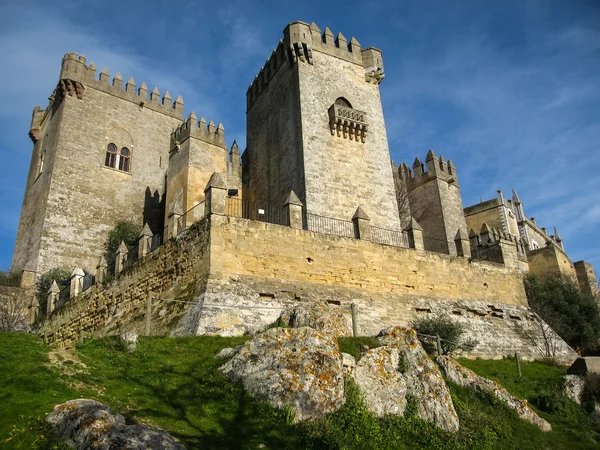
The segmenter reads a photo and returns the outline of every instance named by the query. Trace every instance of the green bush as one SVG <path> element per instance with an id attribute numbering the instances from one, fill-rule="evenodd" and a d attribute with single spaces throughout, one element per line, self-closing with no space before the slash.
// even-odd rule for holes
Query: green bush
<path id="1" fill-rule="evenodd" d="M 418 336 L 424 348 L 429 354 L 437 352 L 437 344 L 436 339 L 428 336 L 439 336 L 441 340 L 442 354 L 451 354 L 458 350 L 470 351 L 477 345 L 477 341 L 469 339 L 463 339 L 462 337 L 466 330 L 460 323 L 454 321 L 447 315 L 439 313 L 431 316 L 426 316 L 415 320 L 411 323 L 411 327 L 420 335 L 428 335 L 426 336 Z"/>
<path id="2" fill-rule="evenodd" d="M 541 276 L 530 273 L 525 278 L 525 288 L 529 305 L 546 323 L 572 347 L 581 351 L 597 347 L 597 343 L 600 338 L 600 315 L 597 304 L 594 298 L 581 292 L 578 286 L 574 281 L 553 276 Z"/>
<path id="3" fill-rule="evenodd" d="M 0 285 L 5 286 L 19 286 L 20 282 L 20 275 L 17 273 L 4 272 L 0 272 Z"/>
<path id="4" fill-rule="evenodd" d="M 133 222 L 125 221 L 121 221 L 116 224 L 114 228 L 109 231 L 107 239 L 104 245 L 105 250 L 104 255 L 108 265 L 109 266 L 114 265 L 116 258 L 116 254 L 121 242 L 125 242 L 128 248 L 135 246 L 141 231 L 141 227 Z"/>
<path id="5" fill-rule="evenodd" d="M 45 312 L 46 310 L 46 305 L 48 297 L 48 292 L 52 285 L 53 281 L 56 281 L 61 290 L 60 299 L 65 301 L 69 296 L 69 290 L 67 287 L 71 274 L 71 270 L 66 267 L 55 267 L 42 274 L 36 283 L 37 291 L 36 295 L 40 306 L 40 311 Z"/>

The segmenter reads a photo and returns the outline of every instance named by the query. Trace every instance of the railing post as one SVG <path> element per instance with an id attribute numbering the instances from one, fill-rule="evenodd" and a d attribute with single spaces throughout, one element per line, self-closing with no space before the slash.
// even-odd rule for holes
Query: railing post
<path id="1" fill-rule="evenodd" d="M 222 215 L 226 215 L 227 186 L 222 177 L 219 173 L 214 172 L 204 190 L 205 194 L 205 216 L 213 214 Z"/>
<path id="2" fill-rule="evenodd" d="M 470 242 L 468 238 L 466 237 L 465 232 L 461 229 L 459 229 L 455 237 L 455 244 L 458 256 L 467 257 L 471 257 L 471 253 Z"/>
<path id="3" fill-rule="evenodd" d="M 81 291 L 81 281 L 85 275 L 84 271 L 80 268 L 74 268 L 74 269 L 71 275 L 70 284 L 70 298 L 77 296 Z"/>
<path id="4" fill-rule="evenodd" d="M 121 243 L 118 249 L 116 254 L 115 265 L 115 274 L 117 274 L 121 272 L 123 268 L 126 255 L 128 251 L 126 244 L 122 240 Z"/>
<path id="5" fill-rule="evenodd" d="M 146 222 L 138 238 L 138 259 L 142 258 L 149 252 L 150 240 L 153 234 Z"/>
<path id="6" fill-rule="evenodd" d="M 367 241 L 371 241 L 372 237 L 370 219 L 360 205 L 352 218 L 352 220 L 354 227 L 354 233 L 356 238 Z"/>
<path id="7" fill-rule="evenodd" d="M 178 225 L 179 219 L 183 214 L 183 212 L 179 202 L 175 201 L 171 205 L 168 216 L 168 234 L 167 238 L 170 237 L 176 237 L 179 233 Z"/>
<path id="8" fill-rule="evenodd" d="M 153 293 L 148 293 L 147 299 L 146 302 L 146 316 L 145 320 L 146 330 L 146 336 L 150 336 L 151 330 L 151 319 L 152 309 L 153 297 Z"/>
<path id="9" fill-rule="evenodd" d="M 53 280 L 53 282 L 49 290 L 48 291 L 48 295 L 46 313 L 49 314 L 55 309 L 55 303 L 58 298 L 60 290 L 55 280 Z"/>
<path id="10" fill-rule="evenodd" d="M 405 227 L 403 231 L 407 233 L 410 248 L 414 248 L 416 250 L 424 250 L 423 232 L 422 228 L 414 218 L 411 218 L 409 224 Z"/>
<path id="11" fill-rule="evenodd" d="M 284 212 L 287 223 L 291 228 L 299 229 L 303 229 L 303 205 L 293 190 L 291 190 L 286 199 L 284 203 Z"/>
<path id="12" fill-rule="evenodd" d="M 96 268 L 96 282 L 98 283 L 102 283 L 106 280 L 107 272 L 107 263 L 104 257 L 105 256 L 101 256 L 98 264 Z"/>
<path id="13" fill-rule="evenodd" d="M 358 333 L 357 312 L 357 308 L 355 303 L 351 303 L 351 309 L 352 325 L 353 337 L 358 337 Z"/>

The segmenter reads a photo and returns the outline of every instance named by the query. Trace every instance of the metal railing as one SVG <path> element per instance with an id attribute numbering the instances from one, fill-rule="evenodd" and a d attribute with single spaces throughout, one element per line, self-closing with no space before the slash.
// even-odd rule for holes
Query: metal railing
<path id="1" fill-rule="evenodd" d="M 407 237 L 404 233 L 400 231 L 371 226 L 371 240 L 376 243 L 393 246 L 407 248 L 409 247 Z"/>
<path id="2" fill-rule="evenodd" d="M 79 281 L 80 285 L 79 288 L 79 292 L 83 292 L 90 288 L 91 286 L 95 284 L 95 276 L 91 274 L 87 273 L 86 273 L 83 278 L 82 276 Z"/>
<path id="3" fill-rule="evenodd" d="M 178 234 L 182 232 L 188 228 L 193 224 L 199 221 L 204 217 L 205 213 L 205 201 L 202 201 L 191 208 L 187 211 L 180 217 L 177 220 L 177 226 Z"/>
<path id="4" fill-rule="evenodd" d="M 124 257 L 123 264 L 123 269 L 130 266 L 136 261 L 137 261 L 139 254 L 139 242 L 138 240 L 138 244 L 134 245 L 128 252 Z"/>
<path id="5" fill-rule="evenodd" d="M 225 214 L 228 216 L 242 218 L 287 226 L 289 226 L 289 218 L 283 207 L 274 207 L 266 202 L 252 202 L 233 197 L 228 197 L 226 200 L 226 209 Z"/>
<path id="6" fill-rule="evenodd" d="M 307 221 L 306 226 L 307 230 L 319 233 L 340 236 L 344 237 L 355 238 L 354 222 L 328 217 L 322 216 L 306 212 L 306 217 Z"/>

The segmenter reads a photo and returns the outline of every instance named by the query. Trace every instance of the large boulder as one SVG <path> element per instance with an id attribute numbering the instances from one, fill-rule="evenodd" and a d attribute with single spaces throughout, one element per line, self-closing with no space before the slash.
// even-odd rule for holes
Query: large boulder
<path id="1" fill-rule="evenodd" d="M 403 376 L 406 381 L 407 395 L 411 395 L 417 403 L 419 417 L 435 422 L 439 427 L 448 432 L 457 432 L 459 428 L 459 420 L 448 389 L 437 365 L 430 359 L 421 345 L 414 330 L 401 327 L 390 327 L 381 331 L 378 336 L 379 343 L 383 346 L 388 346 L 397 349 L 399 357 L 402 361 L 403 371 Z"/>
<path id="2" fill-rule="evenodd" d="M 399 371 L 400 365 L 399 351 L 393 347 L 384 346 L 370 350 L 357 362 L 355 370 L 355 380 L 360 389 L 368 409 L 375 414 L 380 417 L 386 414 L 403 415 L 406 405 L 406 382 Z"/>
<path id="3" fill-rule="evenodd" d="M 443 369 L 448 379 L 453 382 L 461 386 L 468 387 L 491 393 L 504 402 L 511 408 L 515 410 L 520 418 L 535 425 L 543 431 L 548 432 L 552 431 L 552 427 L 548 422 L 541 418 L 528 406 L 526 401 L 521 400 L 511 394 L 496 382 L 482 377 L 478 375 L 474 372 L 462 366 L 454 360 L 446 356 L 440 356 L 435 359 Z"/>
<path id="4" fill-rule="evenodd" d="M 281 319 L 292 328 L 309 327 L 316 329 L 335 336 L 348 336 L 352 335 L 351 319 L 344 312 L 341 308 L 321 303 L 298 304 L 292 308 L 287 310 L 282 314 Z"/>
<path id="5" fill-rule="evenodd" d="M 219 369 L 233 381 L 242 383 L 245 390 L 277 407 L 294 407 L 296 421 L 312 417 L 318 417 L 336 410 L 344 404 L 344 380 L 341 354 L 337 342 L 333 336 L 324 333 L 308 327 L 301 328 L 274 328 L 258 335 L 241 347 L 231 359 Z"/>
<path id="6" fill-rule="evenodd" d="M 567 374 L 572 375 L 577 375 L 586 377 L 589 374 L 596 374 L 600 375 L 600 357 L 578 357 L 567 370 Z"/>
<path id="7" fill-rule="evenodd" d="M 54 431 L 60 439 L 67 443 L 76 450 L 83 449 L 111 450 L 116 449 L 141 450 L 151 449 L 156 450 L 185 450 L 183 446 L 177 443 L 172 436 L 162 431 L 152 429 L 138 425 L 127 425 L 123 416 L 112 413 L 109 407 L 93 400 L 83 399 L 78 399 L 54 406 L 54 411 L 47 416 L 46 421 L 51 424 Z"/>
<path id="8" fill-rule="evenodd" d="M 585 386 L 585 379 L 579 376 L 575 375 L 566 375 L 563 379 L 563 395 L 577 403 L 577 404 L 581 404 L 583 394 Z"/>

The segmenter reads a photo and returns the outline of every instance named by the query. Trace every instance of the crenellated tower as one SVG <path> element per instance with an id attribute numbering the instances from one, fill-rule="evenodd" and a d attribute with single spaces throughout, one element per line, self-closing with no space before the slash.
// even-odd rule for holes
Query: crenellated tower
<path id="1" fill-rule="evenodd" d="M 370 218 L 373 226 L 400 230 L 394 183 L 379 88 L 379 83 L 385 78 L 381 51 L 373 47 L 363 48 L 355 38 L 348 39 L 339 32 L 336 37 L 327 27 L 323 33 L 317 26 L 298 21 L 289 24 L 284 30 L 284 36 L 247 90 L 247 149 L 243 157 L 245 199 L 282 206 L 291 189 L 297 194 L 309 214 L 332 217 L 350 221 L 359 205 Z"/>
<path id="2" fill-rule="evenodd" d="M 457 247 L 456 236 L 468 237 L 456 169 L 451 160 L 446 161 L 443 156 L 437 157 L 433 150 L 429 150 L 424 163 L 417 157 L 414 161 L 411 170 L 406 163 L 402 163 L 398 169 L 400 185 L 404 191 L 397 191 L 398 203 L 407 203 L 404 214 L 408 213 L 423 227 L 423 234 L 425 250 L 456 255 L 465 252 Z"/>
<path id="3" fill-rule="evenodd" d="M 98 75 L 94 62 L 88 64 L 84 55 L 69 53 L 63 57 L 56 87 L 45 110 L 36 105 L 33 111 L 29 135 L 33 142 L 33 149 L 11 270 L 17 272 L 25 269 L 38 274 L 57 266 L 80 267 L 93 274 L 109 230 L 120 220 L 130 220 L 142 225 L 146 222 L 155 233 L 163 229 L 165 178 L 169 159 L 170 133 L 182 123 L 183 101 L 179 96 L 173 101 L 168 91 L 161 97 L 157 87 L 150 92 L 145 82 L 139 85 L 130 77 L 124 85 L 122 74 L 117 73 L 112 80 L 106 67 Z"/>

